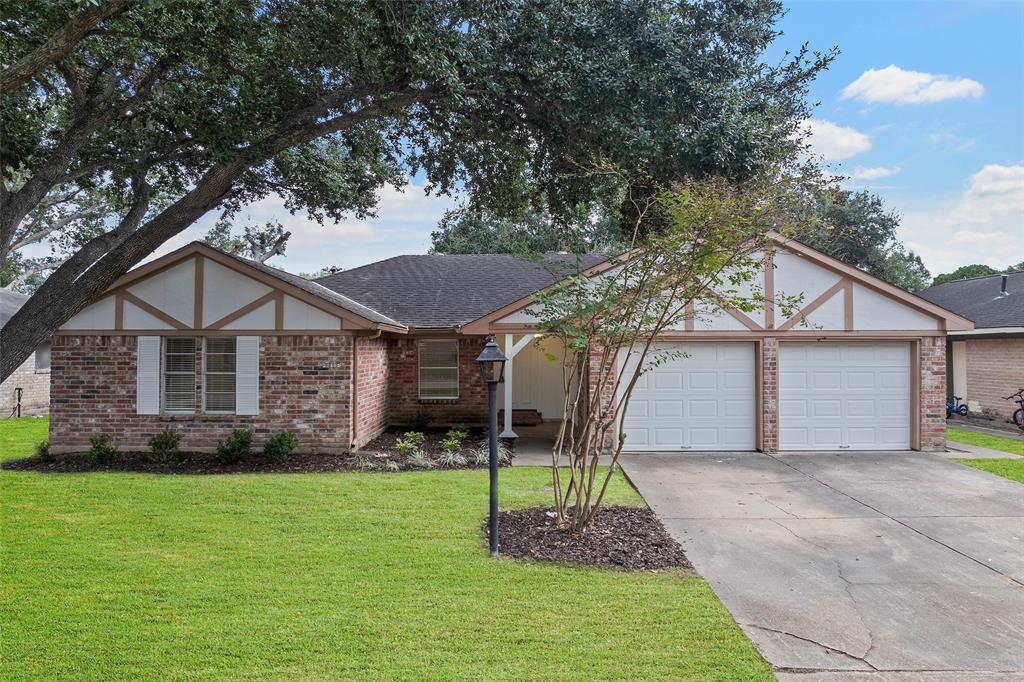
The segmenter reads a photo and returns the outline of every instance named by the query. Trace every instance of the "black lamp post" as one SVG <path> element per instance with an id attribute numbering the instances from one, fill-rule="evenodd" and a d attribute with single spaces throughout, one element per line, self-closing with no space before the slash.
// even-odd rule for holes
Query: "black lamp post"
<path id="1" fill-rule="evenodd" d="M 493 339 L 489 339 L 477 360 L 480 370 L 481 376 L 488 386 L 489 416 L 489 467 L 490 489 L 489 535 L 490 553 L 492 557 L 498 557 L 498 427 L 497 386 L 504 380 L 504 370 L 507 360 Z"/>

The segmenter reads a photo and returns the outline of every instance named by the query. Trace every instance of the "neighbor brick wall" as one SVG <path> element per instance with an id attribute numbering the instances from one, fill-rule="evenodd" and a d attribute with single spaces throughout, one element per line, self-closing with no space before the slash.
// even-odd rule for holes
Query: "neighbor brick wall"
<path id="1" fill-rule="evenodd" d="M 778 451 L 779 443 L 779 395 L 778 372 L 779 343 L 777 338 L 771 337 L 762 338 L 761 349 L 760 366 L 762 390 L 761 413 L 762 452 L 773 453 Z"/>
<path id="2" fill-rule="evenodd" d="M 110 433 L 121 449 L 145 449 L 150 437 L 167 426 L 182 432 L 182 449 L 211 450 L 236 427 L 253 429 L 257 445 L 273 433 L 285 429 L 298 436 L 301 452 L 341 452 L 350 446 L 352 336 L 318 336 L 265 336 L 261 338 L 260 377 L 260 414 L 256 416 L 211 415 L 136 415 L 136 336 L 59 336 L 54 339 L 51 363 L 51 406 L 50 443 L 58 451 L 87 449 L 89 436 L 95 433 Z M 197 385 L 202 385 L 201 362 L 197 362 Z"/>
<path id="3" fill-rule="evenodd" d="M 920 449 L 926 451 L 942 451 L 946 449 L 946 431 L 945 410 L 946 388 L 946 339 L 942 337 L 923 337 L 920 342 L 920 402 L 919 407 L 920 429 Z"/>
<path id="4" fill-rule="evenodd" d="M 388 340 L 384 338 L 355 337 L 356 368 L 355 372 L 356 388 L 356 411 L 353 447 L 360 447 L 373 439 L 386 427 L 388 419 L 388 385 L 389 379 Z"/>
<path id="5" fill-rule="evenodd" d="M 487 386 L 480 376 L 476 360 L 486 341 L 486 337 L 463 337 L 459 339 L 459 398 L 455 400 L 420 400 L 418 388 L 418 338 L 398 337 L 389 340 L 388 349 L 389 375 L 388 398 L 389 422 L 398 424 L 406 423 L 420 414 L 427 416 L 434 424 L 485 424 L 487 419 Z"/>
<path id="6" fill-rule="evenodd" d="M 966 364 L 967 386 L 965 399 L 979 403 L 983 413 L 993 416 L 1001 421 L 1010 420 L 1018 404 L 1002 399 L 1024 387 L 1024 338 L 1007 338 L 1005 339 L 971 339 L 966 341 Z"/>
<path id="7" fill-rule="evenodd" d="M 5 418 L 14 414 L 17 402 L 15 389 L 19 387 L 23 389 L 21 400 L 21 414 L 25 416 L 45 414 L 49 411 L 49 400 L 50 370 L 44 370 L 36 371 L 35 366 L 35 355 L 34 353 L 4 381 L 0 384 L 0 419 Z"/>

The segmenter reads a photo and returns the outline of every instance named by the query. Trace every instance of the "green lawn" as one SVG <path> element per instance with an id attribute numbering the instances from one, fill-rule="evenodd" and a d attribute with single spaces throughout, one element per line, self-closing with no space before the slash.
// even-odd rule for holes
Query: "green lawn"
<path id="1" fill-rule="evenodd" d="M 1019 455 L 1024 455 L 1024 441 L 1016 439 L 992 435 L 956 428 L 947 428 L 947 439 L 956 442 L 979 446 Z"/>
<path id="2" fill-rule="evenodd" d="M 643 574 L 494 560 L 487 556 L 480 528 L 486 508 L 486 472 L 379 474 L 172 476 L 129 474 L 54 475 L 0 471 L 0 620 L 3 624 L 1 679 L 477 679 L 635 679 L 770 680 L 770 670 L 702 579 L 678 573 Z M 546 469 L 503 469 L 502 506 L 527 505 L 546 501 Z M 45 434 L 45 420 L 0 421 L 0 452 L 3 458 L 25 456 Z M 638 503 L 636 494 L 620 478 L 611 493 L 616 502 Z"/>

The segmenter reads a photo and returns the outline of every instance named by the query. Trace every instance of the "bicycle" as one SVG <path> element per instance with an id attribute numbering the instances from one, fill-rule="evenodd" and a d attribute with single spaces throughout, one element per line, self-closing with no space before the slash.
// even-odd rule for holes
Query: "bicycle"
<path id="1" fill-rule="evenodd" d="M 1020 430 L 1024 431 L 1024 389 L 1020 389 L 1016 393 L 1003 398 L 1006 400 L 1014 400 L 1018 405 L 1018 409 L 1013 414 L 1012 421 Z"/>
<path id="2" fill-rule="evenodd" d="M 947 397 L 946 406 L 946 418 L 949 419 L 953 413 L 963 416 L 967 414 L 968 408 L 965 403 L 961 403 L 962 397 L 954 395 Z"/>

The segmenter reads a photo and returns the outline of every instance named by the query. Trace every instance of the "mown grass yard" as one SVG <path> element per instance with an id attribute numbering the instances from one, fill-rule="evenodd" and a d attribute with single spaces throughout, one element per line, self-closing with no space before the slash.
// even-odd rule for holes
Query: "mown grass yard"
<path id="1" fill-rule="evenodd" d="M 47 474 L 5 471 L 0 472 L 0 618 L 3 624 L 1 679 L 523 679 L 768 680 L 772 673 L 702 579 L 681 573 L 634 573 L 489 559 L 481 533 L 487 493 L 485 471 L 192 476 L 137 474 Z M 503 469 L 502 506 L 525 506 L 546 501 L 547 469 Z M 0 452 L 4 459 L 26 456 L 46 433 L 46 420 L 0 421 Z M 620 478 L 612 493 L 618 503 L 640 503 L 635 493 Z"/>
<path id="2" fill-rule="evenodd" d="M 992 435 L 979 433 L 963 429 L 949 428 L 946 435 L 950 441 L 976 445 L 1017 455 L 1024 455 L 1024 441 Z M 979 469 L 1019 482 L 1024 483 L 1024 459 L 1008 458 L 993 458 L 989 459 L 956 459 L 959 463 Z"/>

